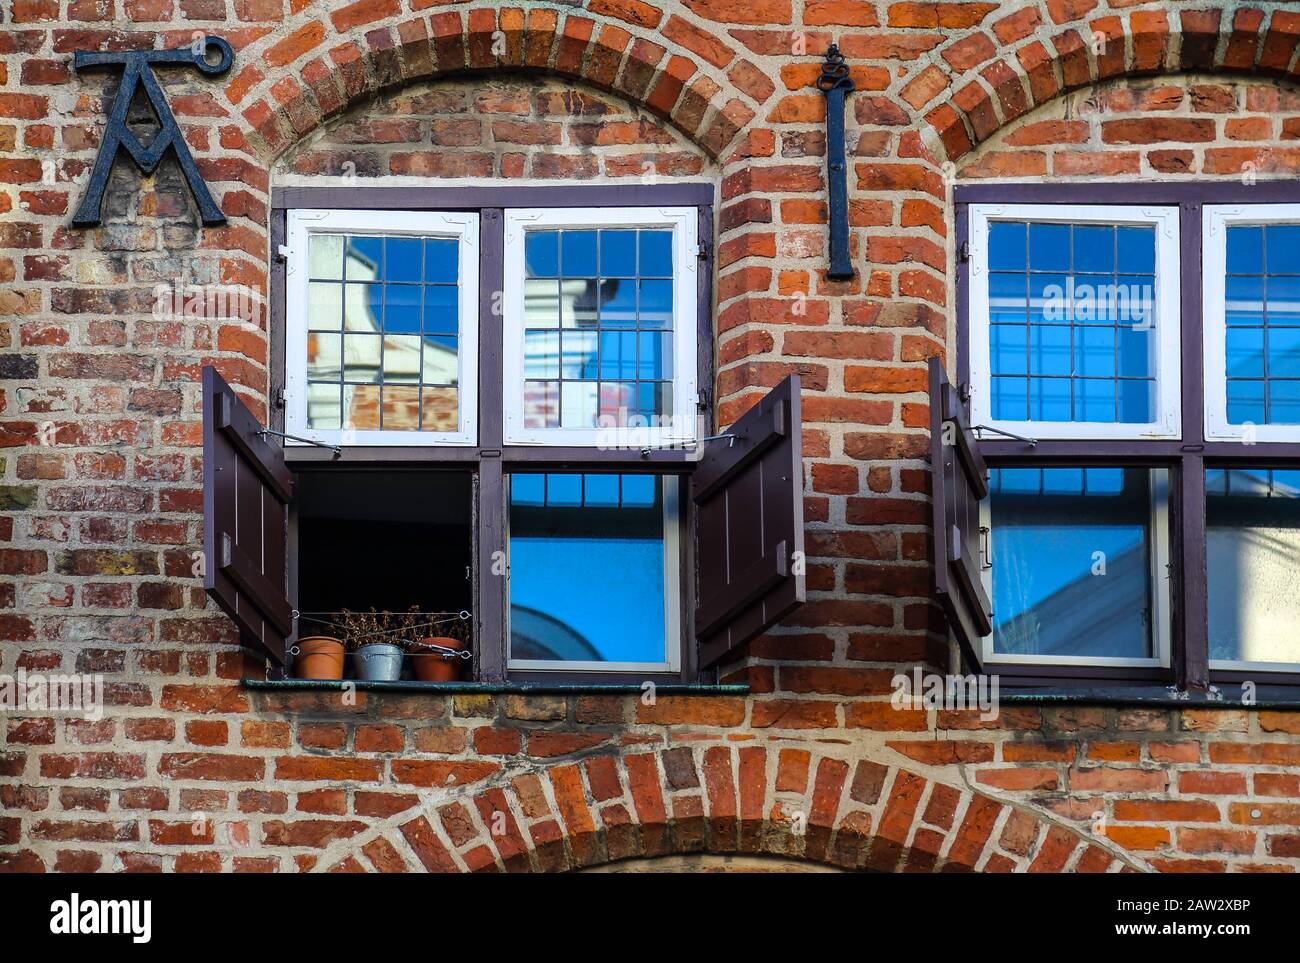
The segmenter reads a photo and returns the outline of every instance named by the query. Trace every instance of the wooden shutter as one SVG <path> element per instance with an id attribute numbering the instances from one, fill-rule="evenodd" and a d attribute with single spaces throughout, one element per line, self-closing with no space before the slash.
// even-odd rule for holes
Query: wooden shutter
<path id="1" fill-rule="evenodd" d="M 213 367 L 203 367 L 203 439 L 205 590 L 238 625 L 242 643 L 284 665 L 286 639 L 293 633 L 292 607 L 287 592 L 287 520 L 293 482 L 279 447 L 260 433 L 262 426 Z"/>
<path id="2" fill-rule="evenodd" d="M 701 669 L 712 666 L 798 607 L 806 598 L 804 567 L 800 385 L 799 376 L 790 376 L 774 388 L 728 430 L 735 438 L 709 441 L 691 482 L 696 519 L 696 570 L 697 597 L 694 625 Z"/>
<path id="3" fill-rule="evenodd" d="M 991 633 L 991 606 L 981 583 L 979 547 L 980 530 L 980 501 L 988 495 L 987 471 L 958 392 L 948 380 L 940 359 L 929 359 L 932 497 L 936 593 L 952 630 L 968 658 L 978 667 L 983 638 Z"/>

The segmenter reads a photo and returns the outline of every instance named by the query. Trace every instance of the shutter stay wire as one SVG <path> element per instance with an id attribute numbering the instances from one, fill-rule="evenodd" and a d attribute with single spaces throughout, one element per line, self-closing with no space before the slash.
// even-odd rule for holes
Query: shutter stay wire
<path id="1" fill-rule="evenodd" d="M 318 447 L 328 449 L 334 452 L 335 456 L 341 456 L 341 448 L 338 446 L 263 427 L 257 431 L 258 436 L 269 435 L 274 435 L 286 439 L 297 441 Z"/>
<path id="2" fill-rule="evenodd" d="M 1026 443 L 1030 447 L 1036 447 L 1038 443 L 1038 439 L 1023 436 L 985 425 L 974 425 L 971 430 L 977 433 L 982 432 L 988 432 L 992 434 Z"/>
<path id="3" fill-rule="evenodd" d="M 696 440 L 695 445 L 699 445 L 707 442 L 727 439 L 729 448 L 734 446 L 737 435 L 731 432 L 726 432 L 719 434 L 703 437 Z M 676 450 L 685 448 L 687 444 L 679 443 L 659 446 L 645 446 L 640 449 L 640 453 L 643 458 L 649 457 L 652 451 L 661 450 Z"/>

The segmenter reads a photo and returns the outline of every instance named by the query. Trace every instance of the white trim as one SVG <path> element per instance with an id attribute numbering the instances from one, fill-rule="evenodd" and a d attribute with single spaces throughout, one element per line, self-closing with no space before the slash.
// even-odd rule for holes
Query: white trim
<path id="1" fill-rule="evenodd" d="M 610 439 L 616 439 L 618 447 L 636 448 L 691 444 L 696 439 L 698 272 L 698 240 L 697 209 L 693 207 L 656 208 L 514 209 L 505 210 L 503 319 L 504 361 L 503 373 L 504 437 L 505 444 L 610 447 Z M 673 316 L 674 354 L 673 416 L 670 426 L 612 430 L 559 428 L 530 429 L 523 426 L 524 262 L 524 235 L 528 228 L 618 228 L 631 226 L 672 228 L 674 240 Z"/>
<path id="2" fill-rule="evenodd" d="M 1179 216 L 1178 207 L 1093 205 L 1089 206 L 1026 204 L 974 204 L 970 205 L 968 338 L 972 424 L 989 426 L 1008 433 L 1046 439 L 1129 439 L 1176 438 L 1181 436 L 1181 405 Z M 1096 222 L 1125 225 L 1155 225 L 1157 237 L 1155 295 L 1157 338 L 1157 411 L 1155 420 L 1147 424 L 994 420 L 991 414 L 990 381 L 988 235 L 990 220 L 1026 220 L 1038 222 L 1077 223 Z"/>
<path id="3" fill-rule="evenodd" d="M 471 445 L 477 444 L 477 404 L 479 265 L 479 216 L 473 213 L 337 210 L 291 210 L 287 216 L 285 400 L 286 432 L 319 442 L 350 446 L 402 446 Z M 307 264 L 310 233 L 398 234 L 455 238 L 459 243 L 459 285 L 458 398 L 459 428 L 454 432 L 330 429 L 308 428 L 306 380 L 307 335 L 306 316 L 309 274 Z"/>
<path id="4" fill-rule="evenodd" d="M 507 559 L 507 586 L 505 612 L 507 656 L 507 670 L 534 671 L 565 671 L 603 673 L 616 672 L 639 673 L 671 673 L 680 671 L 682 646 L 680 585 L 682 562 L 680 538 L 680 481 L 675 475 L 663 475 L 663 503 L 664 593 L 665 637 L 664 642 L 665 662 L 602 662 L 555 660 L 514 660 L 509 654 L 511 636 L 509 622 L 511 608 L 509 590 L 510 571 L 508 557 L 510 541 L 508 527 L 506 535 Z"/>
<path id="5" fill-rule="evenodd" d="M 1113 667 L 1169 667 L 1171 663 L 1172 639 L 1171 556 L 1169 514 L 1169 482 L 1167 469 L 1151 468 L 1150 473 L 1150 492 L 1152 539 L 1153 543 L 1150 562 L 1152 585 L 1151 638 L 1157 654 L 1146 658 L 1074 656 L 995 653 L 992 633 L 982 638 L 981 655 L 984 665 L 1014 664 Z M 993 598 L 992 565 L 985 566 L 981 549 L 981 579 L 987 597 Z M 991 513 L 990 498 L 980 501 L 980 526 L 991 531 Z"/>
<path id="6" fill-rule="evenodd" d="M 1256 442 L 1294 442 L 1300 440 L 1300 425 L 1266 424 L 1230 424 L 1227 419 L 1226 324 L 1226 237 L 1228 227 L 1244 224 L 1300 223 L 1300 204 L 1259 204 L 1255 205 L 1204 205 L 1203 210 L 1202 237 L 1202 272 L 1205 431 L 1206 440 L 1239 441 L 1248 444 Z M 1256 663 L 1225 663 L 1222 667 L 1266 668 Z"/>

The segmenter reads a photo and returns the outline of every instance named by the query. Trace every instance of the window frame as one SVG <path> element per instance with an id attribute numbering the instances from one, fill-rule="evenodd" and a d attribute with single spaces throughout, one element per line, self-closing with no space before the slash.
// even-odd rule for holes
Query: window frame
<path id="1" fill-rule="evenodd" d="M 1300 468 L 1300 442 L 1259 440 L 1254 444 L 1210 438 L 1206 432 L 1204 361 L 1201 350 L 1182 353 L 1180 438 L 1022 440 L 984 435 L 978 442 L 978 452 L 990 467 L 1038 465 L 1131 466 L 1166 467 L 1170 473 L 1172 623 L 1169 668 L 997 663 L 996 670 L 1009 688 L 1083 687 L 1148 685 L 1205 692 L 1212 685 L 1236 686 L 1252 681 L 1262 697 L 1294 698 L 1300 685 L 1300 664 L 1288 664 L 1278 672 L 1261 665 L 1210 663 L 1208 652 L 1205 473 L 1207 468 Z M 969 399 L 971 342 L 970 209 L 973 205 L 1132 205 L 1177 207 L 1181 274 L 1178 281 L 1183 346 L 1204 344 L 1203 277 L 1203 213 L 1206 206 L 1300 204 L 1300 180 L 1264 180 L 1246 184 L 1238 180 L 1174 182 L 971 182 L 954 186 L 957 329 L 955 361 L 958 392 Z"/>
<path id="2" fill-rule="evenodd" d="M 1260 442 L 1300 442 L 1300 425 L 1266 424 L 1233 425 L 1227 420 L 1226 321 L 1226 279 L 1227 228 L 1238 225 L 1300 224 L 1300 203 L 1271 204 L 1206 204 L 1203 209 L 1204 265 L 1204 316 L 1203 355 L 1205 368 L 1206 438 L 1219 441 Z"/>
<path id="3" fill-rule="evenodd" d="M 1049 204 L 971 204 L 969 211 L 970 314 L 972 321 L 969 367 L 972 422 L 998 431 L 1041 438 L 1082 440 L 1104 439 L 1177 438 L 1180 432 L 1180 336 L 1178 287 L 1179 263 L 1177 208 L 1127 205 L 1072 205 L 1067 208 Z M 1018 421 L 993 419 L 991 407 L 992 366 L 989 348 L 989 306 L 988 233 L 991 220 L 1069 223 L 1094 222 L 1115 225 L 1153 225 L 1156 233 L 1157 366 L 1155 371 L 1157 408 L 1155 421 L 1145 423 Z"/>
<path id="4" fill-rule="evenodd" d="M 558 664 L 550 660 L 514 659 L 510 651 L 511 637 L 509 621 L 512 608 L 510 600 L 510 539 L 508 519 L 506 537 L 507 552 L 506 639 L 506 670 L 517 673 L 537 672 L 550 675 L 558 671 L 586 674 L 632 673 L 643 677 L 658 674 L 678 674 L 682 667 L 682 645 L 673 646 L 672 639 L 682 637 L 684 622 L 682 580 L 684 574 L 682 529 L 685 519 L 682 495 L 683 481 L 678 475 L 657 475 L 664 480 L 663 531 L 664 577 L 663 581 L 664 637 L 665 660 L 659 663 L 567 661 Z"/>
<path id="5" fill-rule="evenodd" d="M 695 298 L 699 246 L 696 210 L 687 207 L 555 208 L 512 208 L 505 209 L 504 266 L 502 308 L 504 341 L 503 382 L 503 442 L 512 445 L 563 445 L 577 447 L 605 447 L 611 437 L 628 447 L 687 445 L 696 440 L 698 305 Z M 524 386 L 524 310 L 525 238 L 529 227 L 602 229 L 671 227 L 676 268 L 673 279 L 674 313 L 674 361 L 672 429 L 654 427 L 627 429 L 526 428 L 522 423 Z"/>
<path id="6" fill-rule="evenodd" d="M 692 208 L 699 257 L 691 257 L 695 319 L 693 371 L 698 397 L 694 410 L 712 423 L 711 387 L 713 370 L 712 247 L 716 185 L 697 182 L 670 182 L 652 185 L 485 185 L 413 187 L 284 186 L 272 188 L 270 250 L 281 254 L 272 258 L 268 428 L 286 432 L 287 260 L 284 256 L 290 211 L 340 210 L 365 211 L 386 219 L 396 212 L 456 212 L 478 214 L 480 255 L 478 278 L 477 438 L 472 444 L 343 445 L 337 452 L 321 446 L 285 444 L 283 451 L 289 470 L 327 470 L 335 465 L 386 470 L 402 466 L 470 471 L 474 476 L 474 652 L 472 676 L 478 682 L 593 684 L 691 683 L 701 675 L 690 617 L 696 606 L 694 540 L 686 536 L 695 520 L 690 498 L 681 497 L 678 598 L 679 635 L 675 668 L 661 671 L 633 671 L 621 666 L 599 671 L 576 671 L 567 666 L 542 670 L 508 666 L 508 580 L 492 570 L 491 559 L 508 557 L 508 475 L 513 471 L 642 472 L 679 475 L 684 479 L 693 473 L 699 453 L 688 447 L 604 449 L 570 444 L 505 444 L 503 395 L 504 321 L 499 307 L 504 286 L 505 210 L 516 208 Z M 290 585 L 296 576 L 296 560 L 291 549 L 289 564 Z M 291 547 L 295 522 L 290 518 Z"/>
<path id="7" fill-rule="evenodd" d="M 473 213 L 441 211 L 373 211 L 337 208 L 333 209 L 295 209 L 287 212 L 287 249 L 284 332 L 286 341 L 284 385 L 285 432 L 313 442 L 365 446 L 472 446 L 476 443 L 478 427 L 478 376 L 479 216 Z M 306 423 L 308 326 L 306 316 L 308 302 L 310 237 L 313 233 L 359 235 L 407 235 L 455 238 L 459 255 L 458 294 L 458 428 L 455 432 L 407 431 L 388 429 L 313 429 Z M 294 439 L 286 439 L 288 445 L 303 443 Z"/>

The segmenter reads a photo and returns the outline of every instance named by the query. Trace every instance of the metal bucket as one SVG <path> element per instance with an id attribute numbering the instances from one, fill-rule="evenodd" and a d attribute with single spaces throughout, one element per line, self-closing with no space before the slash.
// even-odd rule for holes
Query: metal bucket
<path id="1" fill-rule="evenodd" d="M 399 646 L 388 643 L 376 643 L 363 646 L 355 654 L 359 678 L 369 681 L 397 681 L 400 677 L 402 668 L 403 652 Z"/>

